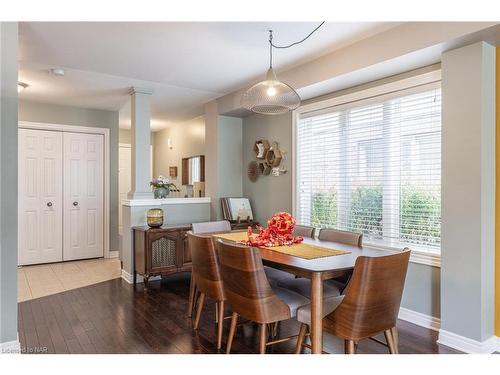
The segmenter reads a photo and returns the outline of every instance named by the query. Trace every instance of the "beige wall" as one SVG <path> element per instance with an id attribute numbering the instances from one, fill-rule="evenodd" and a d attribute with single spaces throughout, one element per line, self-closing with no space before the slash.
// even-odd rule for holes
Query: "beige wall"
<path id="1" fill-rule="evenodd" d="M 189 121 L 174 125 L 161 131 L 154 133 L 153 140 L 153 175 L 156 176 L 160 175 L 169 176 L 169 166 L 177 166 L 178 170 L 177 178 L 170 178 L 179 188 L 181 187 L 182 165 L 182 158 L 199 155 L 205 155 L 205 122 L 204 117 L 198 117 Z M 170 137 L 173 148 L 169 149 L 167 143 Z M 181 188 L 181 196 L 185 195 L 185 188 Z"/>
<path id="2" fill-rule="evenodd" d="M 119 129 L 119 143 L 131 144 L 131 131 L 128 129 Z"/>

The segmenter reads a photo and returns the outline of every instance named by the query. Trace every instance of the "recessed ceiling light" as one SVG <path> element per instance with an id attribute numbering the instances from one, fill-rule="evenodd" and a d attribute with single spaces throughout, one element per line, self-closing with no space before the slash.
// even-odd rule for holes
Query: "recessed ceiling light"
<path id="1" fill-rule="evenodd" d="M 18 87 L 17 85 L 18 93 L 29 87 L 30 86 L 26 83 L 18 81 Z"/>
<path id="2" fill-rule="evenodd" d="M 64 69 L 60 68 L 53 68 L 49 70 L 52 75 L 59 76 L 64 76 L 65 74 L 65 73 Z"/>

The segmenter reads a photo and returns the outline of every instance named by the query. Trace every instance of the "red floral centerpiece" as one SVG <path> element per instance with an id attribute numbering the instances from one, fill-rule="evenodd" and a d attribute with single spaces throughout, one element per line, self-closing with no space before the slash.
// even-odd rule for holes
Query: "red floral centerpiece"
<path id="1" fill-rule="evenodd" d="M 268 247 L 290 245 L 302 242 L 303 238 L 299 236 L 293 238 L 293 232 L 295 225 L 295 218 L 287 212 L 281 212 L 275 214 L 268 220 L 266 229 L 259 227 L 259 234 L 255 236 L 251 227 L 248 227 L 248 239 L 245 244 L 258 247 Z"/>

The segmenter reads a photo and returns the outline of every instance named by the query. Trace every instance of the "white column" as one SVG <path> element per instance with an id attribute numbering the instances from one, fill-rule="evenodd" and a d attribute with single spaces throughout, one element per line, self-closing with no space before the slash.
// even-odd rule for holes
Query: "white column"
<path id="1" fill-rule="evenodd" d="M 495 247 L 495 127 L 495 48 L 484 42 L 481 42 L 446 52 L 442 56 L 442 185 L 441 272 L 441 324 L 439 342 L 468 352 L 489 352 L 494 350 L 494 279 Z"/>
<path id="2" fill-rule="evenodd" d="M 149 89 L 143 88 L 132 87 L 130 91 L 131 99 L 131 141 L 132 153 L 131 190 L 128 194 L 128 199 L 145 199 L 152 198 L 152 192 L 149 184 L 151 167 L 150 152 L 150 101 L 153 91 Z"/>

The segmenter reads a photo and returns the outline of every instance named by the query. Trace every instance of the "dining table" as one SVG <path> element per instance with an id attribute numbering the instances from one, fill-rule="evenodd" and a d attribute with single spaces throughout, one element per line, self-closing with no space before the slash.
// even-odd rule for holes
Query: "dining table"
<path id="1" fill-rule="evenodd" d="M 266 247 L 259 247 L 260 254 L 264 265 L 272 267 L 292 274 L 301 277 L 310 279 L 311 283 L 311 325 L 310 330 L 311 350 L 313 354 L 323 354 L 323 281 L 338 277 L 353 269 L 357 258 L 361 256 L 377 257 L 391 254 L 393 251 L 382 249 L 371 248 L 364 246 L 360 247 L 336 242 L 325 241 L 317 239 L 304 238 L 303 243 L 315 246 L 345 251 L 341 254 L 313 259 L 307 259 L 282 253 Z M 212 234 L 217 237 L 222 234 L 220 232 Z"/>

